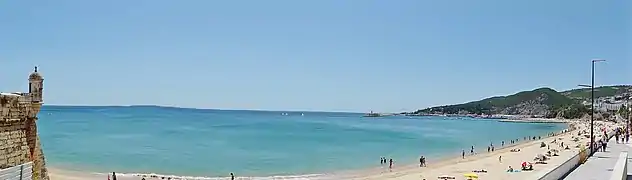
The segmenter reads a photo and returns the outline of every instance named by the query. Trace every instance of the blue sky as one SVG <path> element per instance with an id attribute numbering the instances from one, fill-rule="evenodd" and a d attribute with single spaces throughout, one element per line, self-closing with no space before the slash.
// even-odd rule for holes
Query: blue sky
<path id="1" fill-rule="evenodd" d="M 518 1 L 494 0 L 461 0 L 445 1 L 431 0 L 351 1 L 329 0 L 308 1 L 276 0 L 259 1 L 159 0 L 113 0 L 108 1 L 58 0 L 54 1 L 0 1 L 0 80 L 0 92 L 27 91 L 27 76 L 37 64 L 45 79 L 45 103 L 50 104 L 89 105 L 116 105 L 147 104 L 203 108 L 238 109 L 353 111 L 408 111 L 435 105 L 458 103 L 547 86 L 560 90 L 572 88 L 581 83 L 590 83 L 590 58 L 605 58 L 608 62 L 597 65 L 597 84 L 630 84 L 632 77 L 632 3 L 622 0 L 609 1 L 589 0 L 540 0 Z"/>

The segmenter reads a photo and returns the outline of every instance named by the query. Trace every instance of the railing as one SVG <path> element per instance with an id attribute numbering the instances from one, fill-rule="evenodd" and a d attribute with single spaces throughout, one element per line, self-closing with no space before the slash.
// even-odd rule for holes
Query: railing
<path id="1" fill-rule="evenodd" d="M 0 179 L 3 180 L 32 180 L 32 171 L 33 165 L 32 161 L 27 163 L 8 168 L 4 169 L 0 169 Z"/>
<path id="2" fill-rule="evenodd" d="M 627 165 L 628 153 L 626 152 L 622 152 L 619 157 L 615 166 L 614 166 L 610 180 L 626 180 L 627 178 Z"/>

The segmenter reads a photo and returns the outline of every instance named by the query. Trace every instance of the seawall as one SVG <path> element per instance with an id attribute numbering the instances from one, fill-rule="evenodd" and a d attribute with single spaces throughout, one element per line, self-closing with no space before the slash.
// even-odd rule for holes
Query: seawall
<path id="1" fill-rule="evenodd" d="M 8 101 L 4 103 L 0 102 L 0 169 L 5 169 L 33 162 L 32 175 L 33 179 L 40 179 L 47 180 L 48 178 L 45 166 L 45 159 L 37 131 L 37 126 L 36 122 L 37 118 L 31 111 L 39 111 L 39 107 L 31 104 L 22 104 L 4 96 L 0 96 L 0 101 Z"/>

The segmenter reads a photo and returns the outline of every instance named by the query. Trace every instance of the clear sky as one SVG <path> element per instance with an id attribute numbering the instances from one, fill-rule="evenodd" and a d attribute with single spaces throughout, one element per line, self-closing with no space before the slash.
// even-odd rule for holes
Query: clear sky
<path id="1" fill-rule="evenodd" d="M 632 77 L 632 3 L 627 0 L 453 0 L 449 1 L 435 0 L 301 0 L 231 1 L 193 0 L 119 0 L 97 1 L 84 0 L 20 1 L 0 1 L 0 92 L 27 91 L 27 76 L 37 64 L 45 79 L 44 96 L 46 104 L 83 105 L 120 105 L 145 104 L 203 108 L 238 109 L 353 111 L 408 111 L 435 105 L 458 103 L 547 86 L 559 90 L 574 88 L 577 84 L 590 83 L 590 59 L 601 58 L 609 60 L 597 66 L 597 84 L 631 84 Z"/>

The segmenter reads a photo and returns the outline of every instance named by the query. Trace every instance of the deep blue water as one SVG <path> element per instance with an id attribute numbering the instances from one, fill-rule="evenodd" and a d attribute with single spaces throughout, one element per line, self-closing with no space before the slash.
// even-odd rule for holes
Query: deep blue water
<path id="1" fill-rule="evenodd" d="M 372 167 L 379 163 L 379 157 L 384 156 L 395 159 L 398 163 L 414 163 L 419 155 L 448 156 L 458 156 L 462 149 L 468 150 L 472 144 L 482 149 L 492 142 L 499 145 L 501 140 L 521 138 L 528 135 L 541 135 L 566 128 L 564 124 L 545 124 L 503 123 L 491 120 L 439 117 L 410 117 L 398 116 L 374 118 L 363 118 L 362 114 L 350 113 L 306 112 L 288 112 L 284 115 L 280 112 L 258 111 L 208 110 L 146 106 L 126 107 L 90 107 L 44 106 L 38 121 L 38 128 L 48 163 L 54 167 L 102 172 L 151 172 L 165 174 L 209 176 L 224 176 L 229 172 L 235 172 L 241 175 L 266 176 L 271 175 L 321 173 L 341 169 L 358 169 Z"/>

